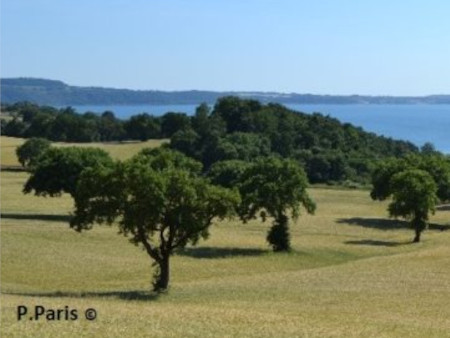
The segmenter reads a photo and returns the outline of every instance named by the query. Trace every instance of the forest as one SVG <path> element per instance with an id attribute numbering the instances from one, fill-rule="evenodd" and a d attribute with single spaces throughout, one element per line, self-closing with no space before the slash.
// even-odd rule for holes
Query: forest
<path id="1" fill-rule="evenodd" d="M 227 160 L 238 160 L 247 161 L 263 156 L 274 155 L 295 160 L 304 168 L 311 183 L 336 183 L 352 185 L 367 184 L 370 178 L 370 174 L 377 161 L 391 157 L 401 157 L 409 153 L 420 153 L 419 148 L 409 142 L 388 138 L 367 132 L 361 128 L 318 113 L 308 114 L 291 110 L 279 104 L 273 103 L 264 104 L 255 100 L 228 96 L 219 99 L 212 107 L 204 103 L 198 106 L 193 116 L 178 112 L 168 112 L 161 116 L 153 116 L 146 113 L 137 114 L 126 120 L 119 119 L 110 111 L 106 111 L 99 115 L 92 112 L 79 113 L 70 107 L 60 109 L 23 102 L 2 106 L 3 117 L 7 113 L 8 119 L 1 120 L 1 134 L 7 136 L 30 138 L 37 137 L 60 142 L 106 142 L 132 140 L 144 141 L 150 139 L 170 139 L 170 147 L 179 151 L 201 162 L 206 172 L 214 163 Z"/>

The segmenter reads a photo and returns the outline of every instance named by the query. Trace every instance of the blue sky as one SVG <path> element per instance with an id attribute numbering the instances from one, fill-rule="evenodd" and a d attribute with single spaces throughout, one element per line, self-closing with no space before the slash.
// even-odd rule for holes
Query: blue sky
<path id="1" fill-rule="evenodd" d="M 268 91 L 330 94 L 405 95 L 450 94 L 450 1 L 444 0 L 389 0 L 324 0 L 318 1 L 282 0 L 75 0 L 1 0 L 1 77 L 28 76 L 63 80 L 69 84 L 138 89 L 182 90 L 186 89 Z"/>

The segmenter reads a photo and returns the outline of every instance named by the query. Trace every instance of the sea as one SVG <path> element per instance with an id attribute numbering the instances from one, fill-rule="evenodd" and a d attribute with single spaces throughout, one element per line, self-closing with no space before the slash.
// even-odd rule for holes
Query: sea
<path id="1" fill-rule="evenodd" d="M 285 104 L 288 108 L 309 114 L 317 112 L 337 119 L 342 122 L 361 127 L 366 131 L 373 132 L 377 134 L 396 139 L 407 140 L 420 147 L 427 142 L 433 143 L 435 149 L 450 155 L 450 105 L 444 104 L 431 105 L 427 104 L 396 105 L 378 104 Z M 198 105 L 190 104 L 187 105 L 94 105 L 73 106 L 78 112 L 83 113 L 87 111 L 101 113 L 107 110 L 113 111 L 118 118 L 127 119 L 133 115 L 145 112 L 158 117 L 168 112 L 181 112 L 192 115 Z"/>

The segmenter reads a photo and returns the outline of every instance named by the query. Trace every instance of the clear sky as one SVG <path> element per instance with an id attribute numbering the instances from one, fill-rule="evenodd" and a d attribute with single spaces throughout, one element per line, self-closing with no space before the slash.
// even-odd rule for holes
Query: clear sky
<path id="1" fill-rule="evenodd" d="M 268 91 L 326 94 L 409 95 L 450 94 L 450 1 L 444 0 L 225 0 L 1 0 L 1 77 L 37 77 L 61 80 L 71 85 L 98 86 L 138 89 L 182 90 L 186 89 Z"/>

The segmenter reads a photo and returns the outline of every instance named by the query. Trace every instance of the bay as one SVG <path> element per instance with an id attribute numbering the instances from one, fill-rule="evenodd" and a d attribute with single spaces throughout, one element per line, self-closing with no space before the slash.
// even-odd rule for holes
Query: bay
<path id="1" fill-rule="evenodd" d="M 363 128 L 364 130 L 388 137 L 410 141 L 418 146 L 422 146 L 425 142 L 431 142 L 438 151 L 450 154 L 450 105 L 445 104 L 439 105 L 416 104 L 412 105 L 391 105 L 381 104 L 377 105 L 361 104 L 344 105 L 332 104 L 285 104 L 291 109 L 307 113 L 312 113 L 316 112 L 336 118 L 342 122 L 349 123 Z M 118 118 L 126 119 L 133 115 L 145 112 L 157 116 L 163 115 L 167 112 L 182 112 L 190 115 L 194 114 L 197 105 L 189 104 L 187 105 L 145 105 L 73 106 L 79 113 L 88 111 L 99 113 L 109 110 L 114 112 Z"/>

